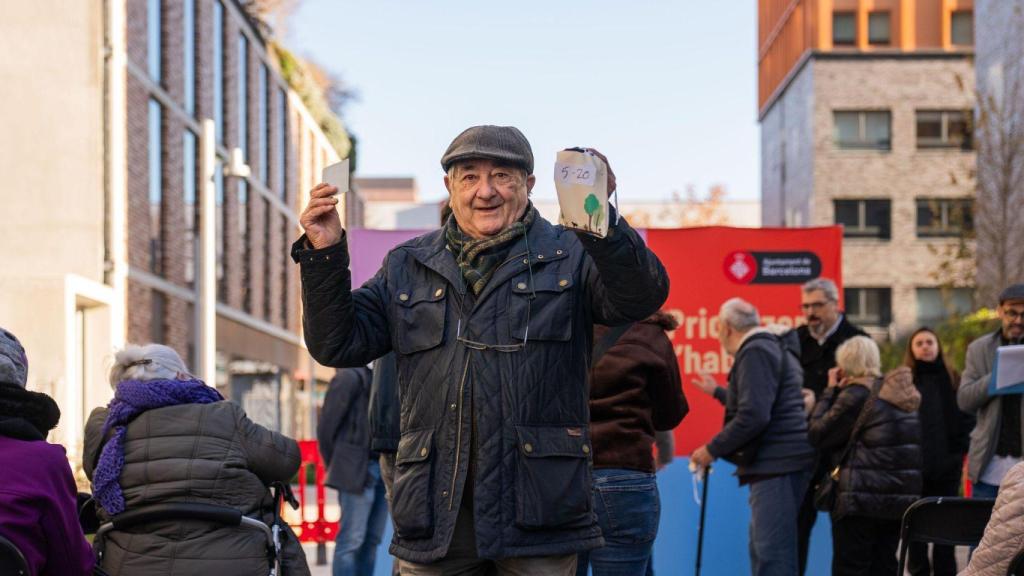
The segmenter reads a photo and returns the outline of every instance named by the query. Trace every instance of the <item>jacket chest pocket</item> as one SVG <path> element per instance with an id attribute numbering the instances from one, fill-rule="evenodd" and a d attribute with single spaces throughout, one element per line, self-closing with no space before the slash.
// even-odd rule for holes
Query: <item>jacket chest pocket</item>
<path id="1" fill-rule="evenodd" d="M 584 525 L 592 522 L 592 499 L 589 464 L 590 447 L 586 435 L 587 425 L 578 426 L 516 426 L 518 443 L 515 481 L 516 525 L 525 529 L 538 529 Z"/>
<path id="2" fill-rule="evenodd" d="M 513 340 L 530 340 L 569 341 L 572 335 L 574 300 L 573 277 L 568 274 L 534 274 L 532 289 L 530 284 L 531 280 L 528 274 L 524 274 L 512 280 L 509 308 L 510 335 Z"/>
<path id="3" fill-rule="evenodd" d="M 446 308 L 447 287 L 442 285 L 425 285 L 412 288 L 405 288 L 397 290 L 394 296 L 395 308 L 395 323 L 393 327 L 395 338 L 395 347 L 400 354 L 410 354 L 434 348 L 442 343 L 444 335 Z"/>

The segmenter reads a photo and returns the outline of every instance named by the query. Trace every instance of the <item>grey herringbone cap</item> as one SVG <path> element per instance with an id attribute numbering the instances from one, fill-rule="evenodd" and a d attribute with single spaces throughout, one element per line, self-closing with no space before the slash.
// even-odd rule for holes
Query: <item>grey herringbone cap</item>
<path id="1" fill-rule="evenodd" d="M 483 125 L 471 127 L 464 131 L 454 139 L 441 159 L 442 168 L 447 172 L 451 165 L 459 161 L 477 158 L 485 158 L 508 163 L 524 168 L 528 174 L 533 174 L 534 160 L 531 146 L 521 131 L 514 127 L 504 126 Z"/>

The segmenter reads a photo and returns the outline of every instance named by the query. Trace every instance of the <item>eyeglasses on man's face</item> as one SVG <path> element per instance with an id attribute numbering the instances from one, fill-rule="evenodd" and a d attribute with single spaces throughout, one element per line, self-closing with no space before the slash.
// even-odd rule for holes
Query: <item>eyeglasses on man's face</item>
<path id="1" fill-rule="evenodd" d="M 816 310 L 816 311 L 824 309 L 831 301 L 826 300 L 822 301 L 805 302 L 801 304 L 802 310 Z"/>

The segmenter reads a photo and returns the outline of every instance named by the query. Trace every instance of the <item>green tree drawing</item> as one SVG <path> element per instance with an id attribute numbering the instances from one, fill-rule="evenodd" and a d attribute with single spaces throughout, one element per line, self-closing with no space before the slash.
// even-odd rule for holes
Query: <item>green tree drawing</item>
<path id="1" fill-rule="evenodd" d="M 589 226 L 592 231 L 595 226 L 595 214 L 599 215 L 600 203 L 595 194 L 589 194 L 584 201 L 584 209 L 589 217 Z"/>

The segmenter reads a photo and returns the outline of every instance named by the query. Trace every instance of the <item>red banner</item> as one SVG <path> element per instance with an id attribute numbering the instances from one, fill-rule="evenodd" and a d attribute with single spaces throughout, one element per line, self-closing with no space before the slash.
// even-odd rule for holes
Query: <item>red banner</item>
<path id="1" fill-rule="evenodd" d="M 671 290 L 664 309 L 679 319 L 680 327 L 671 334 L 683 379 L 683 386 L 691 411 L 676 432 L 676 454 L 685 455 L 709 440 L 721 429 L 724 410 L 719 403 L 699 390 L 692 382 L 699 371 L 711 373 L 723 386 L 732 361 L 723 350 L 718 340 L 718 309 L 728 298 L 741 297 L 758 307 L 765 325 L 773 323 L 792 326 L 802 323 L 800 285 L 810 279 L 821 276 L 834 279 L 841 291 L 841 226 L 816 228 L 746 228 L 714 227 L 647 231 L 647 243 L 664 263 L 671 279 Z"/>

